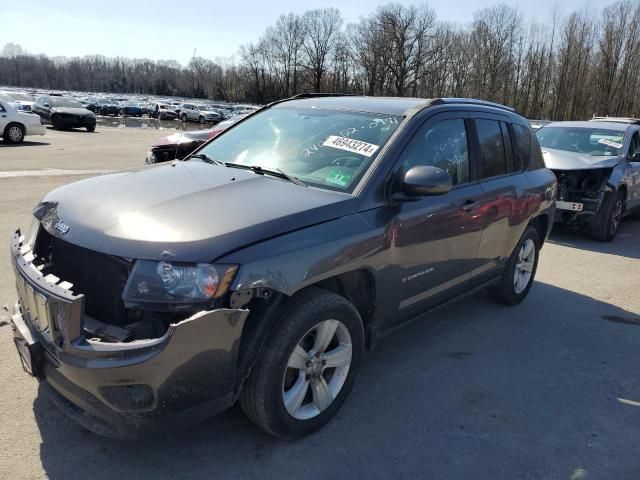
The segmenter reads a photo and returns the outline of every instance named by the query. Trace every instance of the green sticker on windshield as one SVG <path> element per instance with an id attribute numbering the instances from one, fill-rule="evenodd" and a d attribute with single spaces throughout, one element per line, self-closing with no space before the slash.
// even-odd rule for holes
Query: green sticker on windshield
<path id="1" fill-rule="evenodd" d="M 346 187 L 350 182 L 352 177 L 353 176 L 349 174 L 337 169 L 332 169 L 329 173 L 326 178 L 326 182 L 332 184 L 337 185 L 341 187 Z"/>

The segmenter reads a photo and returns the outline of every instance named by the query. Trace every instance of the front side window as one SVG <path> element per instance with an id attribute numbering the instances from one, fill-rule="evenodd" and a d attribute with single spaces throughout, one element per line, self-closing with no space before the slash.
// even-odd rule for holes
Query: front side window
<path id="1" fill-rule="evenodd" d="M 469 164 L 469 153 L 466 128 L 463 119 L 446 119 L 422 128 L 414 135 L 403 163 L 402 168 L 405 172 L 414 166 L 422 165 L 438 167 L 448 172 L 452 179 L 453 186 L 468 182 L 470 173 Z"/>
<path id="2" fill-rule="evenodd" d="M 280 170 L 308 184 L 334 190 L 351 191 L 379 153 L 383 146 L 402 121 L 403 117 L 368 113 L 311 108 L 277 106 L 254 115 L 218 137 L 197 153 L 204 154 L 217 161 Z"/>
<path id="3" fill-rule="evenodd" d="M 594 156 L 617 156 L 621 154 L 624 143 L 624 130 L 607 129 L 603 128 L 564 126 L 556 126 L 550 125 L 539 129 L 536 133 L 541 147 L 545 148 L 549 148 Z"/>
<path id="4" fill-rule="evenodd" d="M 487 178 L 506 174 L 507 170 L 505 154 L 505 147 L 500 122 L 494 120 L 480 119 L 476 119 L 475 122 L 477 131 L 480 150 L 480 178 Z"/>
<path id="5" fill-rule="evenodd" d="M 629 156 L 633 158 L 636 154 L 640 154 L 640 136 L 638 132 L 634 132 L 629 150 Z"/>

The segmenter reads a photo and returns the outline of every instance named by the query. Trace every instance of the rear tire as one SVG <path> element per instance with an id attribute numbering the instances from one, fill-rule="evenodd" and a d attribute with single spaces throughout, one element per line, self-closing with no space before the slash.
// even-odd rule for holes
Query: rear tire
<path id="1" fill-rule="evenodd" d="M 199 122 L 200 124 L 204 124 L 205 123 L 205 119 L 202 115 L 200 118 L 199 116 Z"/>
<path id="2" fill-rule="evenodd" d="M 90 133 L 93 133 L 94 132 L 96 127 L 94 126 L 90 127 L 86 127 L 86 131 Z"/>
<path id="3" fill-rule="evenodd" d="M 600 211 L 591 225 L 590 232 L 590 236 L 595 240 L 604 242 L 608 242 L 614 239 L 622 221 L 622 217 L 624 210 L 624 202 L 625 200 L 623 192 L 619 191 L 613 192 L 606 192 L 601 207 Z"/>
<path id="4" fill-rule="evenodd" d="M 506 305 L 516 305 L 523 301 L 527 295 L 533 284 L 537 268 L 541 241 L 538 232 L 534 227 L 529 225 L 522 236 L 511 255 L 506 265 L 500 280 L 498 284 L 489 288 L 488 291 L 495 300 Z"/>
<path id="5" fill-rule="evenodd" d="M 16 123 L 9 123 L 6 127 L 3 133 L 3 138 L 5 143 L 12 144 L 18 144 L 24 142 L 25 133 L 25 129 L 23 125 Z"/>
<path id="6" fill-rule="evenodd" d="M 317 288 L 310 288 L 293 297 L 281 313 L 282 320 L 263 348 L 241 393 L 240 405 L 251 421 L 270 434 L 280 438 L 289 439 L 302 436 L 320 428 L 330 420 L 348 396 L 356 376 L 364 345 L 364 334 L 362 322 L 356 308 L 342 296 Z"/>
<path id="7" fill-rule="evenodd" d="M 188 120 L 187 116 L 184 113 L 181 117 L 181 121 L 183 122 L 187 122 Z"/>

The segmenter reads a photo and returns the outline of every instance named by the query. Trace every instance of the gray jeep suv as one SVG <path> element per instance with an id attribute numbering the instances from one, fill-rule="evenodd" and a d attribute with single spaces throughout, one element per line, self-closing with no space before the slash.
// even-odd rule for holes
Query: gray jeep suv
<path id="1" fill-rule="evenodd" d="M 365 347 L 371 348 L 389 330 L 484 286 L 497 301 L 510 305 L 523 301 L 532 286 L 541 248 L 554 221 L 556 181 L 552 172 L 545 168 L 538 142 L 526 120 L 507 107 L 473 100 L 303 95 L 268 105 L 225 130 L 186 159 L 85 180 L 51 191 L 35 209 L 33 226 L 24 235 L 18 230 L 10 242 L 19 298 L 12 320 L 15 344 L 25 370 L 38 378 L 56 404 L 85 427 L 105 435 L 129 437 L 206 418 L 239 402 L 250 419 L 272 435 L 291 439 L 319 428 L 335 414 L 353 386 Z"/>

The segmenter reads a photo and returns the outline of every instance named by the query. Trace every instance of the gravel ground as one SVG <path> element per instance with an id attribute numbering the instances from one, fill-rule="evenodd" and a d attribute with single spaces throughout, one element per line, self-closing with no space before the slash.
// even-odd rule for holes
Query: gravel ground
<path id="1" fill-rule="evenodd" d="M 21 371 L 8 326 L 0 326 L 0 479 L 50 479 L 231 478 L 335 478 L 534 479 L 640 479 L 640 221 L 626 221 L 616 241 L 605 245 L 585 239 L 568 229 L 556 231 L 542 252 L 536 283 L 524 304 L 510 308 L 495 304 L 481 292 L 387 336 L 373 352 L 367 353 L 359 379 L 349 399 L 337 416 L 324 430 L 295 443 L 277 441 L 253 428 L 237 407 L 189 430 L 136 443 L 111 441 L 82 430 L 62 415 L 38 391 L 38 384 Z M 101 128 L 95 133 L 47 131 L 47 135 L 19 147 L 0 146 L 0 240 L 5 241 L 16 226 L 26 227 L 32 207 L 50 189 L 98 171 L 140 166 L 152 140 L 167 133 L 147 130 Z M 0 305 L 13 301 L 16 294 L 6 248 L 0 249 Z M 73 170 L 73 176 L 59 170 Z"/>

